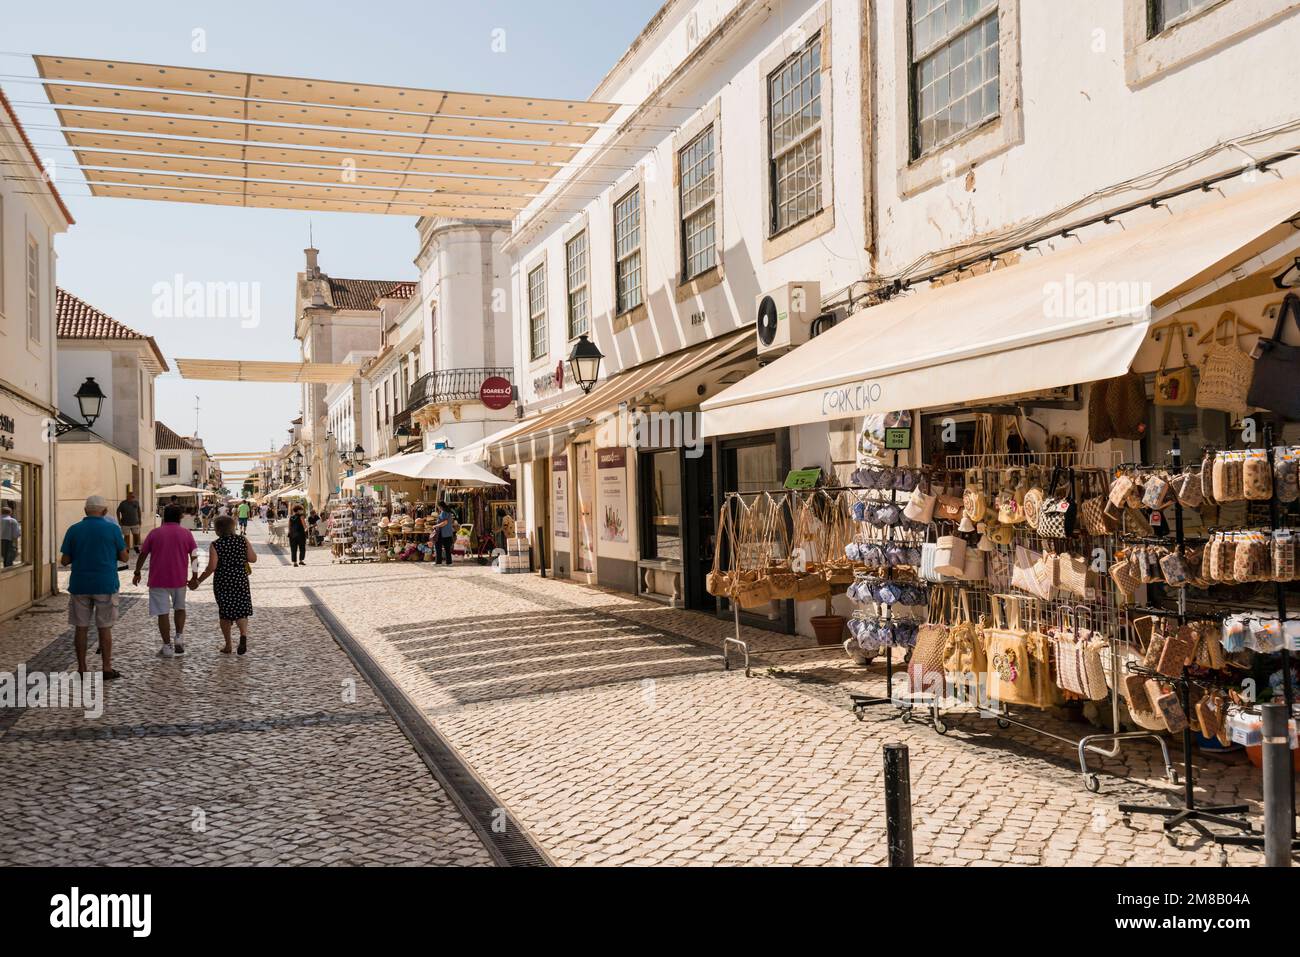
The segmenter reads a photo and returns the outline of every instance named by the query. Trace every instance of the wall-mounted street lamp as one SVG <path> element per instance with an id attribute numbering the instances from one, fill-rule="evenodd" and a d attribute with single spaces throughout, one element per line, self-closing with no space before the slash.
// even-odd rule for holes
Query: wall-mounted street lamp
<path id="1" fill-rule="evenodd" d="M 419 434 L 413 431 L 408 424 L 402 424 L 395 432 L 395 436 L 399 453 L 403 453 L 407 451 Z"/>
<path id="2" fill-rule="evenodd" d="M 87 377 L 74 395 L 77 400 L 83 423 L 59 422 L 55 423 L 55 435 L 59 436 L 73 431 L 89 431 L 102 412 L 102 406 L 106 396 L 93 377 Z"/>
<path id="3" fill-rule="evenodd" d="M 587 334 L 581 334 L 569 357 L 570 373 L 585 395 L 590 393 L 597 380 L 603 354 L 589 339 Z"/>

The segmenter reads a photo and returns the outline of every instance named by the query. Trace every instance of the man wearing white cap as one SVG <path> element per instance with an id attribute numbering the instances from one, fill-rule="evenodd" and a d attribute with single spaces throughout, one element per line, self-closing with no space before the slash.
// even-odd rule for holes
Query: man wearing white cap
<path id="1" fill-rule="evenodd" d="M 128 560 L 127 547 L 119 525 L 107 519 L 108 503 L 101 495 L 91 495 L 85 502 L 85 518 L 67 530 L 61 548 L 61 566 L 71 566 L 69 585 L 69 621 L 74 627 L 76 653 L 80 672 L 87 673 L 87 640 L 92 621 L 98 632 L 105 680 L 117 679 L 121 675 L 112 668 L 112 630 L 117 618 L 120 584 L 118 566 Z"/>

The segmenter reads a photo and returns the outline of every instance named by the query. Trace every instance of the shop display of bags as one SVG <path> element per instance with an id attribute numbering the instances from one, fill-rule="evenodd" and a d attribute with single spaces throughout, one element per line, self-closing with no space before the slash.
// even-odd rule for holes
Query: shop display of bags
<path id="1" fill-rule="evenodd" d="M 1276 325 L 1271 339 L 1260 335 L 1255 346 L 1253 373 L 1245 400 L 1248 406 L 1269 410 L 1288 420 L 1295 421 L 1300 420 L 1300 348 L 1283 342 L 1283 334 L 1288 318 L 1292 320 L 1297 332 L 1300 332 L 1300 296 L 1288 292 L 1281 304 Z"/>
<path id="2" fill-rule="evenodd" d="M 1049 489 L 1042 502 L 1037 522 L 1037 529 L 1040 537 L 1057 539 L 1070 537 L 1075 534 L 1078 517 L 1078 511 L 1074 473 L 1072 469 L 1056 468 Z M 1057 492 L 1058 482 L 1068 474 L 1068 487 Z"/>
<path id="3" fill-rule="evenodd" d="M 1089 700 L 1098 700 L 1107 697 L 1109 691 L 1102 659 L 1109 649 L 1106 639 L 1085 628 L 1079 628 L 1077 618 L 1072 629 L 1061 628 L 1051 635 L 1057 683 L 1061 688 Z"/>

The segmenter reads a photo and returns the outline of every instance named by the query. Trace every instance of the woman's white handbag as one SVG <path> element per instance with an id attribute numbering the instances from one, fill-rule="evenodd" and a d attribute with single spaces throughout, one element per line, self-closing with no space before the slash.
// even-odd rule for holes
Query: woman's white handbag
<path id="1" fill-rule="evenodd" d="M 960 578 L 964 575 L 966 562 L 966 542 L 956 535 L 948 535 L 939 537 L 936 549 L 934 570 L 939 574 L 956 578 Z"/>
<path id="2" fill-rule="evenodd" d="M 913 522 L 928 523 L 932 520 L 937 496 L 926 492 L 918 485 L 911 493 L 908 501 L 903 511 L 904 516 Z"/>

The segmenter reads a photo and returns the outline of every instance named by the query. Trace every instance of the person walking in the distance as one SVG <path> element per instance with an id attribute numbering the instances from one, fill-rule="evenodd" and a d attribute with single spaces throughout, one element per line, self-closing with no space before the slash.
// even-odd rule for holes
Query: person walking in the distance
<path id="1" fill-rule="evenodd" d="M 141 544 L 141 508 L 134 491 L 128 489 L 125 499 L 119 502 L 116 511 L 117 520 L 128 547 L 139 553 Z"/>
<path id="2" fill-rule="evenodd" d="M 70 567 L 68 618 L 74 629 L 75 648 L 79 671 L 87 674 L 87 645 L 89 628 L 93 622 L 98 632 L 104 681 L 122 677 L 112 666 L 112 631 L 118 616 L 120 583 L 118 565 L 127 561 L 128 551 L 119 526 L 107 519 L 108 505 L 103 496 L 93 495 L 85 499 L 85 518 L 67 529 L 61 547 L 61 565 Z"/>
<path id="3" fill-rule="evenodd" d="M 247 651 L 248 620 L 253 614 L 249 581 L 250 566 L 257 561 L 257 557 L 246 537 L 236 533 L 236 523 L 234 517 L 223 515 L 216 520 L 215 527 L 217 538 L 210 544 L 208 568 L 189 585 L 196 590 L 206 579 L 215 575 L 214 594 L 218 607 L 219 623 L 226 644 L 219 650 L 227 654 L 232 653 L 232 624 L 239 628 L 238 654 L 243 655 Z"/>
<path id="4" fill-rule="evenodd" d="M 288 531 L 288 538 L 293 566 L 305 565 L 305 560 L 307 541 L 307 529 L 304 517 L 304 508 L 300 505 L 295 505 L 289 520 Z"/>
<path id="5" fill-rule="evenodd" d="M 239 524 L 239 530 L 241 535 L 246 535 L 248 522 L 251 514 L 249 503 L 246 501 L 240 501 L 237 512 Z"/>
<path id="6" fill-rule="evenodd" d="M 9 506 L 2 506 L 0 510 L 0 561 L 4 568 L 12 567 L 18 559 L 18 548 L 21 537 L 21 524 L 13 515 L 13 509 Z"/>
<path id="7" fill-rule="evenodd" d="M 162 644 L 159 654 L 165 658 L 185 654 L 183 634 L 186 622 L 186 592 L 193 576 L 190 570 L 190 558 L 198 549 L 191 531 L 181 524 L 182 515 L 179 506 L 169 506 L 164 509 L 162 525 L 150 531 L 143 541 L 133 577 L 133 584 L 139 585 L 146 558 L 149 563 L 148 585 L 150 614 L 156 616 Z M 168 614 L 175 615 L 175 641 L 173 645 Z"/>

